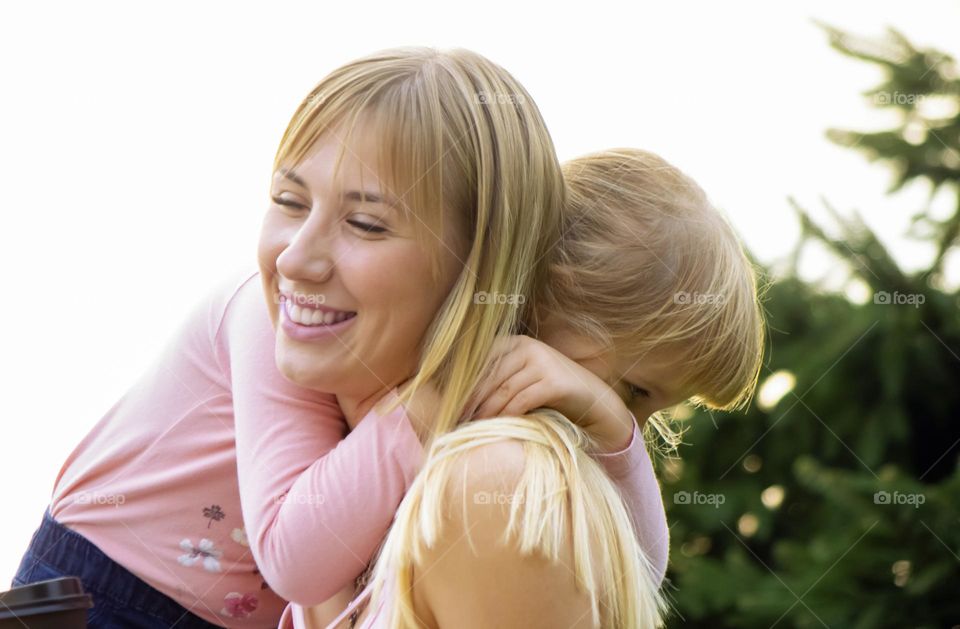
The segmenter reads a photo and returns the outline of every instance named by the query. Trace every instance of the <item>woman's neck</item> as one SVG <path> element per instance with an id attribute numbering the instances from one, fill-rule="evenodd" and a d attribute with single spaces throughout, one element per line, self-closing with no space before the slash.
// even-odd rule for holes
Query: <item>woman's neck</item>
<path id="1" fill-rule="evenodd" d="M 387 395 L 394 387 L 392 386 L 381 386 L 369 395 L 362 395 L 358 396 L 348 395 L 337 395 L 337 400 L 343 414 L 346 422 L 352 431 L 368 413 L 373 409 L 377 402 Z"/>
<path id="2" fill-rule="evenodd" d="M 432 382 L 421 385 L 403 405 L 403 410 L 409 423 L 423 444 L 432 432 L 437 421 L 441 405 L 441 397 Z M 377 406 L 378 402 L 388 396 L 391 391 L 396 389 L 396 394 L 401 397 L 412 384 L 413 377 L 396 385 L 380 387 L 376 392 L 361 399 L 354 397 L 337 395 L 337 399 L 349 427 L 352 431 L 367 414 Z"/>

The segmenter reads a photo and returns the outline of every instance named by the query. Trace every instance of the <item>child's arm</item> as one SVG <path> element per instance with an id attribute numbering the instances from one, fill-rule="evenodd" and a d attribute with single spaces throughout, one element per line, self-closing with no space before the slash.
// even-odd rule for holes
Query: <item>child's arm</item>
<path id="1" fill-rule="evenodd" d="M 637 420 L 616 393 L 596 375 L 546 344 L 526 336 L 514 336 L 500 342 L 496 350 L 503 358 L 475 396 L 474 404 L 480 403 L 473 417 L 482 418 L 522 414 L 542 406 L 554 408 L 585 429 L 601 447 L 601 451 L 592 451 L 591 456 L 601 464 L 620 490 L 634 522 L 638 539 L 662 580 L 668 560 L 669 534 L 660 489 Z"/>
<path id="2" fill-rule="evenodd" d="M 662 582 L 666 572 L 669 554 L 669 531 L 660 489 L 639 425 L 635 422 L 633 435 L 629 445 L 621 451 L 610 453 L 592 453 L 592 457 L 599 462 L 620 490 L 626 507 L 634 522 L 637 538 L 651 562 L 658 583 Z"/>
<path id="3" fill-rule="evenodd" d="M 275 364 L 275 334 L 268 316 L 258 274 L 244 284 L 229 305 L 215 337 L 216 354 L 233 392 L 237 466 L 242 513 L 252 554 L 267 583 L 281 597 L 307 606 L 330 600 L 362 572 L 390 525 L 396 509 L 422 462 L 422 447 L 400 408 L 385 416 L 369 413 L 349 435 L 335 397 L 294 385 L 281 374 Z"/>

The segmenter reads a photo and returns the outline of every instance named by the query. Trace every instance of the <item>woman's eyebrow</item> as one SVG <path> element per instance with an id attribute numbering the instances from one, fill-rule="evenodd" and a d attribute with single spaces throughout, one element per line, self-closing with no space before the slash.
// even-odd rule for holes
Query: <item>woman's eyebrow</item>
<path id="1" fill-rule="evenodd" d="M 391 197 L 381 194 L 377 192 L 360 190 L 351 190 L 344 193 L 344 198 L 354 201 L 382 204 L 399 209 L 398 202 Z"/>
<path id="2" fill-rule="evenodd" d="M 293 170 L 281 167 L 278 170 L 284 177 L 290 180 L 304 188 L 309 189 L 306 183 L 300 176 L 296 174 Z"/>

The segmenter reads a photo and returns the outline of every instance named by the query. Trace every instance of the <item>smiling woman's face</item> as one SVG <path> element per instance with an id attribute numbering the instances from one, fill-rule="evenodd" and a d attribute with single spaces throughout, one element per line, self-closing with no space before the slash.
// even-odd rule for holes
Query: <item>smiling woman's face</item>
<path id="1" fill-rule="evenodd" d="M 447 295 L 462 267 L 466 237 L 458 231 L 464 221 L 444 220 L 445 234 L 417 240 L 418 219 L 392 206 L 392 191 L 377 172 L 378 139 L 357 125 L 348 143 L 336 178 L 334 169 L 344 135 L 338 132 L 322 135 L 306 158 L 293 169 L 278 168 L 272 183 L 270 207 L 263 221 L 258 250 L 259 265 L 270 317 L 277 333 L 276 359 L 279 369 L 289 380 L 309 388 L 361 400 L 388 390 L 414 374 L 424 333 Z M 440 251 L 441 281 L 431 282 L 429 246 Z"/>

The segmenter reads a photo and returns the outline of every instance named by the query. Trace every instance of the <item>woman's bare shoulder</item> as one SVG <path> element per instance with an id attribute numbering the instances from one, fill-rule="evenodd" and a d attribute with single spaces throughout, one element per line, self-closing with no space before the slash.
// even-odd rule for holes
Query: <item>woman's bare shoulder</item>
<path id="1" fill-rule="evenodd" d="M 414 575 L 414 600 L 423 616 L 436 621 L 436 627 L 478 627 L 588 627 L 590 618 L 589 598 L 577 589 L 571 568 L 573 564 L 572 541 L 567 534 L 559 562 L 551 561 L 536 553 L 523 553 L 513 539 L 506 538 L 512 508 L 524 508 L 523 501 L 531 497 L 517 491 L 528 461 L 528 454 L 523 443 L 513 438 L 477 443 L 457 454 L 451 464 L 444 494 L 443 524 L 436 543 L 426 552 Z"/>

